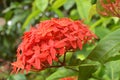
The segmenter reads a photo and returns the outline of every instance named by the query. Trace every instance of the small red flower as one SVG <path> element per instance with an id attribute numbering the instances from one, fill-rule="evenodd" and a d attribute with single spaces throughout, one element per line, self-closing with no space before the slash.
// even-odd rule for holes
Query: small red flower
<path id="1" fill-rule="evenodd" d="M 64 18 L 58 19 L 54 18 L 50 20 L 48 20 L 41 22 L 34 27 L 31 28 L 30 31 L 24 33 L 24 36 L 22 37 L 22 41 L 20 45 L 18 46 L 17 53 L 17 61 L 13 63 L 12 64 L 13 68 L 13 72 L 17 72 L 20 70 L 24 70 L 28 71 L 33 69 L 37 70 L 41 70 L 46 68 L 50 66 L 50 64 L 51 66 L 53 61 L 58 61 L 59 57 L 67 52 L 71 50 L 76 50 L 77 48 L 82 49 L 82 46 L 88 42 L 93 40 L 93 39 L 97 37 L 89 30 L 87 25 L 85 25 L 80 21 L 74 21 L 68 18 Z"/>
<path id="2" fill-rule="evenodd" d="M 61 80 L 77 80 L 77 77 L 73 76 L 75 77 L 69 77 L 59 79 Z"/>

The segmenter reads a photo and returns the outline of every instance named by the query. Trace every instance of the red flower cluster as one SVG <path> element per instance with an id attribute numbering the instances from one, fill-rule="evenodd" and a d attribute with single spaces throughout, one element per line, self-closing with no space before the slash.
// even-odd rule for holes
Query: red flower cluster
<path id="1" fill-rule="evenodd" d="M 13 72 L 17 72 L 20 70 L 24 70 L 28 71 L 32 69 L 34 69 L 39 70 L 44 69 L 48 67 L 53 64 L 51 63 L 54 61 L 58 61 L 58 58 L 62 55 L 69 51 L 70 50 L 74 50 L 77 48 L 82 49 L 83 44 L 88 43 L 86 42 L 92 41 L 92 40 L 97 37 L 87 28 L 89 27 L 85 25 L 80 21 L 74 21 L 70 19 L 66 18 L 62 18 L 60 19 L 52 18 L 54 19 L 44 21 L 38 24 L 34 27 L 31 28 L 30 31 L 24 33 L 23 40 L 21 44 L 19 46 L 17 50 L 17 61 L 13 63 L 12 64 L 13 68 Z"/>
<path id="2" fill-rule="evenodd" d="M 62 78 L 59 80 L 78 80 L 77 77 L 67 77 L 66 78 Z"/>
<path id="3" fill-rule="evenodd" d="M 97 7 L 97 9 L 98 13 L 104 16 L 115 16 L 120 18 L 120 0 L 98 0 Z"/>

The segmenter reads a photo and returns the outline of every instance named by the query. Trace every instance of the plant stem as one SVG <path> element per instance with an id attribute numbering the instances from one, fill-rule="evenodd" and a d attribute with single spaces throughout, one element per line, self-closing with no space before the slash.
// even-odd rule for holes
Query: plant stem
<path id="1" fill-rule="evenodd" d="M 56 68 L 64 66 L 62 65 L 58 65 L 56 66 L 50 66 L 46 68 Z"/>
<path id="2" fill-rule="evenodd" d="M 66 52 L 64 55 L 63 61 L 63 65 L 65 65 L 66 59 L 65 60 L 66 56 Z"/>
<path id="3" fill-rule="evenodd" d="M 79 72 L 79 70 L 69 67 L 65 66 L 65 68 L 70 69 L 74 71 Z"/>
<path id="4" fill-rule="evenodd" d="M 100 24 L 103 20 L 103 18 L 101 18 L 93 24 L 90 28 L 92 30 L 94 30 L 95 27 Z"/>

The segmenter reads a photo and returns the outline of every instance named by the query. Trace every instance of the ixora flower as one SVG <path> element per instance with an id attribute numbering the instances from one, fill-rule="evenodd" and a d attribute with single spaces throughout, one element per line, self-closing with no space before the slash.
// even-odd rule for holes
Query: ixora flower
<path id="1" fill-rule="evenodd" d="M 71 77 L 62 78 L 59 80 L 78 80 L 76 76 Z"/>
<path id="2" fill-rule="evenodd" d="M 82 21 L 74 21 L 68 18 L 63 18 L 59 19 L 53 18 L 53 19 L 40 22 L 40 23 L 30 29 L 30 31 L 24 33 L 24 37 L 23 35 L 21 44 L 18 46 L 17 53 L 17 58 L 16 62 L 12 62 L 13 70 L 12 72 L 16 73 L 21 70 L 23 71 L 25 70 L 27 71 L 32 70 L 34 69 L 39 71 L 40 70 L 47 68 L 51 66 L 53 62 L 54 61 L 58 62 L 59 61 L 59 57 L 69 51 L 73 50 L 73 51 L 77 49 L 78 47 L 81 51 L 83 45 L 89 42 L 93 41 L 94 38 L 96 38 L 95 34 L 94 34 L 89 30 L 87 25 L 83 24 Z"/>
<path id="3" fill-rule="evenodd" d="M 104 16 L 115 16 L 120 18 L 120 0 L 98 0 L 97 3 L 97 9 L 98 13 Z"/>

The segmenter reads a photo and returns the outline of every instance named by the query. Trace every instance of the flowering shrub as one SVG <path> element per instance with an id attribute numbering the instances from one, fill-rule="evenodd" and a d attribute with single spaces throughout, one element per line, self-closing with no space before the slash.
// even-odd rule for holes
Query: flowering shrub
<path id="1" fill-rule="evenodd" d="M 1 10 L 0 17 L 0 80 L 63 80 L 67 79 L 78 80 L 120 80 L 120 75 L 117 73 L 120 73 L 120 28 L 120 0 L 0 0 L 0 12 Z M 93 33 L 89 31 L 89 28 L 95 32 L 99 39 L 97 39 L 95 45 L 88 45 L 87 43 L 93 42 L 96 37 Z M 17 53 L 17 58 L 14 63 L 15 58 L 17 45 L 18 46 Z M 11 70 L 14 70 L 11 72 L 19 74 L 10 74 Z M 37 25 L 31 27 L 30 30 L 30 25 L 34 25 L 35 24 Z M 17 73 L 23 71 L 26 73 Z M 81 21 L 79 19 L 84 20 L 84 23 Z M 24 32 L 29 29 L 29 32 Z M 23 35 L 22 39 L 19 38 Z M 115 17 L 109 17 L 113 15 Z M 72 21 L 76 19 L 78 21 Z M 38 72 L 32 72 L 36 70 Z M 90 25 L 88 26 L 83 23 Z M 13 62 L 11 67 L 11 62 Z M 67 17 L 69 18 L 62 18 Z M 55 19 L 60 18 L 62 19 Z"/>
<path id="2" fill-rule="evenodd" d="M 17 50 L 17 61 L 13 63 L 12 62 L 13 70 L 12 72 L 16 72 L 16 73 L 21 70 L 23 71 L 24 70 L 28 71 L 32 69 L 39 70 L 41 70 L 51 66 L 53 62 L 54 61 L 59 62 L 59 57 L 63 55 L 67 52 L 69 51 L 73 51 L 77 49 L 78 48 L 81 50 L 84 44 L 94 41 L 92 40 L 97 37 L 89 30 L 87 25 L 83 24 L 82 21 L 74 21 L 68 18 L 63 18 L 59 19 L 53 18 L 53 19 L 40 22 L 40 23 L 30 29 L 30 31 L 24 33 L 24 36 L 22 37 L 22 41 Z"/>
<path id="3" fill-rule="evenodd" d="M 104 16 L 113 16 L 120 17 L 120 0 L 98 0 L 98 4 L 100 5 L 97 5 L 97 9 L 98 13 Z"/>

